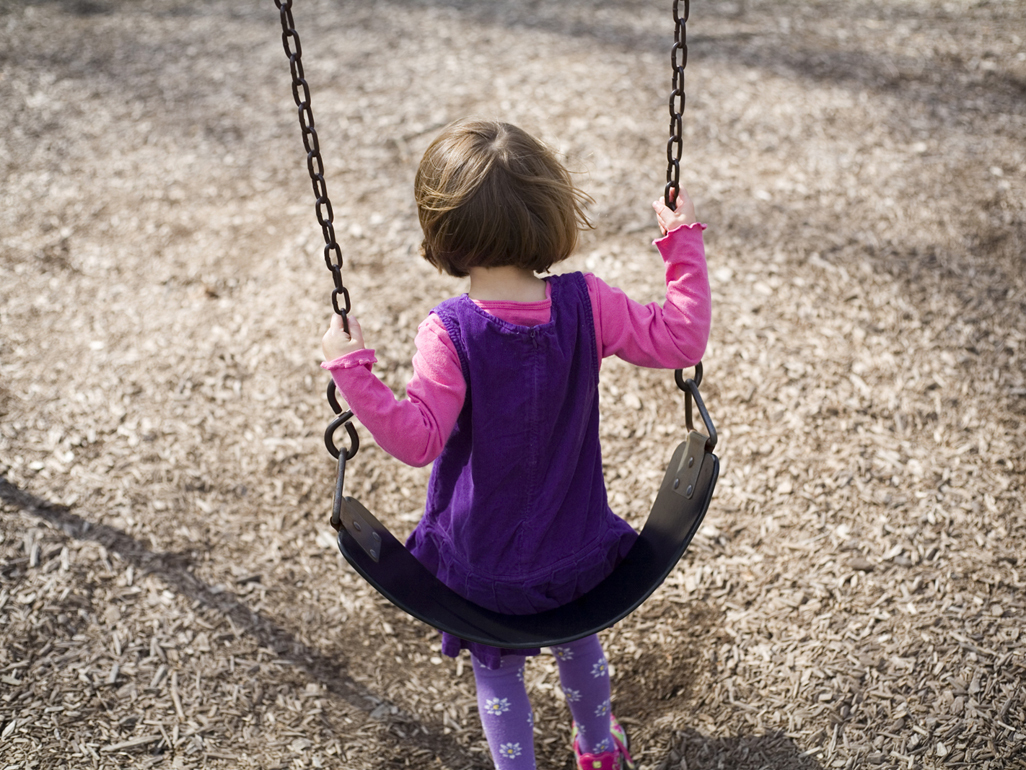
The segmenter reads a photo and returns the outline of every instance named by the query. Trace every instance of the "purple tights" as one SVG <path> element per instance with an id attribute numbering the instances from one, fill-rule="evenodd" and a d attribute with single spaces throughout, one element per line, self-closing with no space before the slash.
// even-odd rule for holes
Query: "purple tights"
<path id="1" fill-rule="evenodd" d="M 525 656 L 503 656 L 500 669 L 490 670 L 473 659 L 473 669 L 476 681 L 479 712 L 495 765 L 498 770 L 534 770 L 535 764 L 533 741 L 533 714 L 524 683 Z M 551 648 L 557 662 L 562 689 L 578 731 L 581 752 L 596 754 L 612 750 L 614 745 L 610 731 L 610 683 L 607 663 L 597 634 L 577 641 Z"/>

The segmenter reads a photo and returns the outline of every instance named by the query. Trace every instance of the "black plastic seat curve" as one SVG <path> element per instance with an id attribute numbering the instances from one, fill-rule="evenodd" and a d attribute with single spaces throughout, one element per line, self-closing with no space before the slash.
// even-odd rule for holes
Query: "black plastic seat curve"
<path id="1" fill-rule="evenodd" d="M 658 588 L 685 552 L 708 509 L 719 473 L 719 459 L 711 450 L 716 441 L 692 430 L 686 441 L 677 446 L 646 523 L 630 552 L 604 581 L 574 602 L 534 615 L 510 615 L 490 611 L 454 593 L 425 568 L 374 516 L 352 497 L 345 498 L 338 544 L 345 559 L 374 587 L 400 609 L 435 628 L 467 640 L 512 649 L 544 647 L 570 642 L 608 628 L 635 610 Z"/>

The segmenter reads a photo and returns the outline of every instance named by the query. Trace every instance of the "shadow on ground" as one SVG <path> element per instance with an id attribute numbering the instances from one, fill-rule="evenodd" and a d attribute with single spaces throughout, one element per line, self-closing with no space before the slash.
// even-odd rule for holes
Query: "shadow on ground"
<path id="1" fill-rule="evenodd" d="M 391 709 L 379 709 L 379 705 L 393 706 L 388 699 L 371 692 L 346 674 L 346 664 L 303 643 L 291 632 L 264 615 L 254 611 L 237 598 L 202 581 L 192 573 L 187 555 L 154 552 L 126 533 L 108 525 L 94 523 L 70 511 L 68 507 L 51 503 L 17 487 L 0 476 L 0 500 L 27 514 L 37 517 L 75 539 L 93 541 L 116 553 L 143 574 L 152 574 L 164 582 L 171 590 L 231 620 L 240 630 L 253 636 L 261 645 L 290 660 L 312 680 L 321 684 L 332 694 L 373 719 L 380 719 L 405 726 L 406 741 L 433 752 L 446 767 L 475 767 L 475 758 L 466 755 L 461 747 L 436 729 L 410 730 L 411 726 L 420 724 L 416 719 L 398 709 L 390 715 Z"/>
<path id="2" fill-rule="evenodd" d="M 778 732 L 758 736 L 748 735 L 715 738 L 703 735 L 693 730 L 686 730 L 667 759 L 657 767 L 661 770 L 678 767 L 682 770 L 721 770 L 727 768 L 731 770 L 819 770 L 822 766 L 808 756 L 787 736 Z"/>

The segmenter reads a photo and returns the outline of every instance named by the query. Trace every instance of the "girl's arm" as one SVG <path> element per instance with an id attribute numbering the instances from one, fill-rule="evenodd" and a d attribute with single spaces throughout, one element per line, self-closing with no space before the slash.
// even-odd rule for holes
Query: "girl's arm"
<path id="1" fill-rule="evenodd" d="M 663 306 L 655 302 L 643 305 L 630 299 L 620 290 L 609 286 L 593 275 L 586 276 L 592 301 L 600 357 L 615 355 L 637 365 L 655 368 L 687 368 L 700 361 L 707 343 L 711 324 L 711 297 L 702 236 L 705 225 L 694 223 L 680 225 L 655 242 L 663 258 L 666 271 L 666 300 Z"/>
<path id="2" fill-rule="evenodd" d="M 363 348 L 362 333 L 356 346 L 345 349 L 347 341 L 336 335 L 337 347 L 329 347 L 326 334 L 325 356 L 333 358 L 321 365 L 329 371 L 344 400 L 384 450 L 406 464 L 419 467 L 429 464 L 438 456 L 454 427 L 465 398 L 466 386 L 458 357 L 441 324 L 426 321 L 420 325 L 415 342 L 417 351 L 413 359 L 414 374 L 407 386 L 407 398 L 396 399 L 390 388 L 373 374 L 372 366 L 376 361 L 373 351 Z M 351 317 L 352 341 L 356 342 L 359 326 Z M 331 355 L 341 349 L 343 353 L 339 358 Z"/>
<path id="3" fill-rule="evenodd" d="M 374 352 L 364 348 L 362 330 L 354 317 L 349 319 L 351 335 L 343 333 L 340 316 L 334 316 L 323 341 L 326 362 L 321 366 L 330 372 L 342 397 L 384 450 L 401 461 L 414 466 L 424 466 L 436 459 L 454 428 L 466 396 L 466 386 L 458 355 L 442 323 L 431 315 L 419 327 L 415 342 L 418 351 L 413 359 L 414 374 L 407 386 L 407 398 L 396 399 L 390 388 L 373 375 Z M 592 303 L 599 357 L 617 355 L 635 364 L 660 368 L 688 367 L 700 360 L 709 334 L 710 296 L 701 235 L 704 225 L 694 224 L 694 209 L 684 192 L 674 212 L 657 201 L 654 205 L 661 229 L 670 233 L 656 242 L 666 264 L 667 298 L 664 308 L 655 303 L 643 306 L 590 274 L 586 278 Z"/>

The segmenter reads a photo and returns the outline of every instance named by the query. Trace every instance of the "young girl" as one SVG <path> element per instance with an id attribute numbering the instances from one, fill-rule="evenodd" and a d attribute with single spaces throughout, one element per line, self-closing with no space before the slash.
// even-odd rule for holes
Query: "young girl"
<path id="1" fill-rule="evenodd" d="M 591 274 L 540 276 L 573 252 L 580 228 L 591 226 L 582 209 L 587 201 L 551 150 L 514 125 L 463 119 L 447 127 L 427 150 L 416 174 L 415 195 L 424 236 L 423 256 L 442 271 L 471 280 L 468 293 L 439 304 L 419 327 L 407 397 L 399 401 L 372 372 L 375 354 L 365 347 L 360 324 L 350 317 L 348 336 L 336 314 L 323 340 L 325 364 L 346 402 L 384 450 L 410 465 L 433 464 L 424 516 L 406 543 L 411 552 L 449 587 L 482 606 L 505 613 L 530 614 L 562 605 L 595 587 L 628 552 L 637 535 L 607 504 L 599 442 L 598 375 L 602 358 L 613 355 L 648 368 L 685 368 L 701 360 L 710 330 L 710 296 L 702 237 L 691 201 L 682 189 L 673 211 L 657 200 L 653 205 L 663 237 L 656 242 L 666 267 L 666 304 L 640 305 Z M 443 635 L 443 653 L 455 657 L 466 647 L 472 656 L 480 715 L 496 767 L 504 770 L 534 769 L 533 718 L 523 679 L 525 659 L 540 650 L 503 650 Z M 610 711 L 609 669 L 597 636 L 553 648 L 574 727 L 573 749 L 581 770 L 632 768 L 624 732 Z"/>

